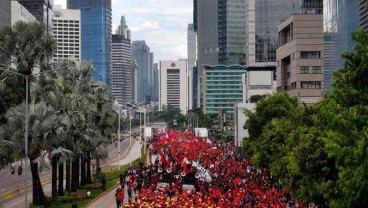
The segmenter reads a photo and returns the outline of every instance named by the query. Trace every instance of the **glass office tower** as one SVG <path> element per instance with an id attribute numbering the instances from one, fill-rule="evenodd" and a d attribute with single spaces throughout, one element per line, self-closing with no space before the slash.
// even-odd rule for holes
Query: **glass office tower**
<path id="1" fill-rule="evenodd" d="M 332 75 L 334 70 L 338 68 L 342 67 L 342 62 L 341 53 L 344 51 L 352 51 L 356 44 L 351 37 L 351 33 L 359 29 L 359 3 L 365 1 L 357 0 L 324 0 L 324 28 L 325 54 L 325 62 L 324 66 L 325 70 L 325 90 L 331 90 L 331 84 L 333 80 Z"/>
<path id="2" fill-rule="evenodd" d="M 93 75 L 95 80 L 100 81 L 110 86 L 111 53 L 111 46 L 112 38 L 111 31 L 112 17 L 111 0 L 68 0 L 67 5 L 68 9 L 81 9 L 82 41 L 82 60 L 90 61 L 93 63 L 96 73 Z"/>

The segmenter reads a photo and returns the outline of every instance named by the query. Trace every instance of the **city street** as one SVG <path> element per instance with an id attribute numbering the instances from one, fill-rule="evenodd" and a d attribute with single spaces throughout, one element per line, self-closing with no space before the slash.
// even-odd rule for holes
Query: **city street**
<path id="1" fill-rule="evenodd" d="M 18 207 L 20 206 L 15 206 L 14 202 L 19 203 L 24 202 L 24 196 L 23 192 L 24 188 L 24 169 L 22 175 L 18 175 L 16 172 L 13 176 L 10 172 L 10 165 L 0 171 L 0 196 L 2 196 L 9 191 L 16 190 L 15 193 L 17 193 L 19 188 L 19 193 L 9 199 L 5 200 L 2 198 L 0 198 L 0 205 L 7 207 Z M 109 165 L 109 161 L 116 161 L 113 159 L 117 159 L 118 153 L 118 149 L 114 143 L 108 145 L 108 158 L 100 162 L 103 170 L 113 167 Z M 41 181 L 46 182 L 50 180 L 51 176 L 51 169 L 44 169 L 40 174 Z M 129 139 L 126 139 L 121 142 L 121 155 L 122 157 L 129 147 Z M 51 195 L 51 185 L 52 184 L 48 183 L 43 186 L 46 195 Z M 29 183 L 31 183 L 31 174 L 29 170 L 28 179 Z M 29 189 L 29 198 L 32 195 Z M 17 162 L 15 168 L 19 167 Z"/>

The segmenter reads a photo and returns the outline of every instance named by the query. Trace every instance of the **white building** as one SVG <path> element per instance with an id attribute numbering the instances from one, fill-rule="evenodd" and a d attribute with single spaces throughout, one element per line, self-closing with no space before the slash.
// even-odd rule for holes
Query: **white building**
<path id="1" fill-rule="evenodd" d="M 179 108 L 184 115 L 187 113 L 188 107 L 188 93 L 187 70 L 187 60 L 179 60 L 177 61 L 160 61 L 159 78 L 159 110 L 161 111 L 163 108 L 163 106 L 171 106 L 175 108 Z"/>
<path id="2" fill-rule="evenodd" d="M 15 24 L 16 22 L 21 21 L 27 22 L 36 21 L 36 18 L 22 5 L 17 1 L 11 1 L 11 25 Z"/>
<path id="3" fill-rule="evenodd" d="M 274 79 L 274 72 L 272 71 L 249 71 L 242 75 L 243 89 L 243 99 L 246 103 L 250 103 L 250 100 L 251 96 L 258 95 L 265 95 L 269 94 L 270 95 L 276 92 L 277 87 L 277 83 Z"/>
<path id="4" fill-rule="evenodd" d="M 248 129 L 244 129 L 243 127 L 245 123 L 248 119 L 248 116 L 245 115 L 244 110 L 246 109 L 252 111 L 254 111 L 256 107 L 256 104 L 254 103 L 237 103 L 236 105 L 235 103 L 234 118 L 235 130 L 234 139 L 234 143 L 235 147 L 241 147 L 242 145 L 242 141 L 245 137 L 249 137 Z"/>
<path id="5" fill-rule="evenodd" d="M 54 60 L 59 59 L 74 59 L 77 61 L 81 61 L 81 15 L 80 10 L 63 9 L 59 6 L 54 6 L 53 27 L 53 33 L 58 45 L 56 54 L 54 56 Z"/>

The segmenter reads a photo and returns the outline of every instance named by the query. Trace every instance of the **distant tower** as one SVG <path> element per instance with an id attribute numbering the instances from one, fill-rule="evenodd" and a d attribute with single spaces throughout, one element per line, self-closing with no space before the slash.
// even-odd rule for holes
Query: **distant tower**
<path id="1" fill-rule="evenodd" d="M 97 1 L 85 0 L 67 0 L 67 9 L 79 9 L 81 12 L 81 18 L 82 40 L 81 44 L 82 50 L 82 61 L 87 60 L 91 61 L 97 74 L 93 75 L 94 79 L 102 82 L 110 86 L 110 82 L 111 56 L 111 46 L 112 38 L 111 31 L 112 13 L 111 4 L 111 0 L 101 0 Z"/>
<path id="2" fill-rule="evenodd" d="M 149 46 L 147 46 L 145 41 L 141 40 L 139 41 L 133 41 L 132 46 L 132 56 L 136 61 L 138 68 L 138 102 L 141 102 L 146 100 L 146 96 L 151 96 L 152 98 L 152 85 L 153 53 L 150 52 L 150 50 Z"/>
<path id="3" fill-rule="evenodd" d="M 198 76 L 198 74 L 193 74 L 193 69 L 196 65 L 197 56 L 196 51 L 197 47 L 196 46 L 196 40 L 197 42 L 196 35 L 194 29 L 194 25 L 189 23 L 187 33 L 187 48 L 188 52 L 187 57 L 188 55 L 188 110 L 191 110 L 195 104 L 196 97 L 195 97 L 197 94 L 195 90 L 193 89 L 197 89 L 197 84 L 199 83 L 194 83 L 193 80 L 194 80 L 194 76 Z"/>
<path id="4" fill-rule="evenodd" d="M 111 82 L 111 93 L 113 97 L 117 99 L 120 103 L 131 102 L 132 98 L 132 89 L 131 66 L 131 44 L 130 39 L 126 39 L 121 35 L 112 35 L 112 59 Z"/>

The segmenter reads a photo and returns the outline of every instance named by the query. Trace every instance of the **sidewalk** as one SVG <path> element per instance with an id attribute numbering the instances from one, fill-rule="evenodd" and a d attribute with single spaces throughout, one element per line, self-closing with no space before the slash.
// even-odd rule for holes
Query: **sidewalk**
<path id="1" fill-rule="evenodd" d="M 113 188 L 98 199 L 89 206 L 86 207 L 90 208 L 112 208 L 116 207 L 115 196 L 116 187 Z M 137 159 L 141 157 L 141 152 L 142 144 L 139 143 L 141 142 L 134 142 L 134 143 L 131 150 L 128 155 L 124 158 L 120 160 L 120 165 L 122 166 L 128 164 Z M 125 191 L 125 194 L 124 201 L 127 201 L 128 199 L 127 195 L 127 191 Z M 115 163 L 110 165 L 118 166 L 118 162 Z"/>

